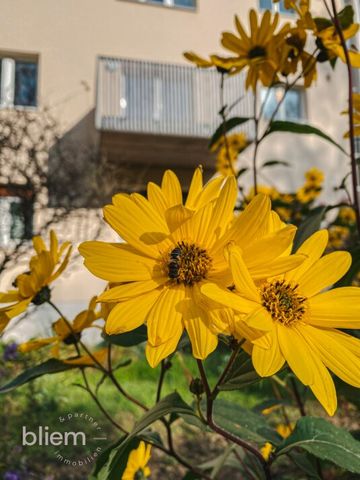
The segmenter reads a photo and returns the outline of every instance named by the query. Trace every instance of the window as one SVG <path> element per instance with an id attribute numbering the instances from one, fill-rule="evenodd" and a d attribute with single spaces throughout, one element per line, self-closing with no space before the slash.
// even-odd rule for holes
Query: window
<path id="1" fill-rule="evenodd" d="M 290 9 L 286 9 L 284 4 L 284 0 L 280 0 L 280 2 L 275 3 L 274 4 L 272 0 L 260 0 L 260 9 L 274 11 L 272 12 L 286 13 L 290 14 L 294 11 Z"/>
<path id="2" fill-rule="evenodd" d="M 272 116 L 281 101 L 281 104 L 275 118 L 278 120 L 287 120 L 292 121 L 301 120 L 306 117 L 304 95 L 304 91 L 299 88 L 288 91 L 284 99 L 284 91 L 283 87 L 272 87 L 269 92 L 267 88 L 261 89 L 261 102 L 265 102 L 263 113 L 265 119 L 269 120 Z"/>
<path id="3" fill-rule="evenodd" d="M 13 242 L 17 242 L 26 239 L 30 239 L 32 235 L 32 215 L 33 210 L 32 201 L 32 196 L 31 191 L 18 187 L 14 187 L 0 186 L 0 246 L 7 246 Z"/>
<path id="4" fill-rule="evenodd" d="M 194 9 L 196 8 L 196 0 L 136 0 L 142 3 L 157 4 L 161 4 L 165 6 L 172 7 L 176 7 Z"/>
<path id="5" fill-rule="evenodd" d="M 37 90 L 38 68 L 38 63 L 37 59 L 18 59 L 5 56 L 0 57 L 0 106 L 8 108 L 11 107 L 35 107 L 37 104 Z"/>

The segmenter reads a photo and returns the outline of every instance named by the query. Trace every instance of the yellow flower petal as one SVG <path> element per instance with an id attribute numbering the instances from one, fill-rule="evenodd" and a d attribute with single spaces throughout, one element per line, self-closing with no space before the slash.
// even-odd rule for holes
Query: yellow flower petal
<path id="1" fill-rule="evenodd" d="M 326 331 L 307 325 L 309 326 L 303 327 L 304 334 L 312 340 L 312 345 L 315 350 L 317 350 L 320 357 L 323 362 L 331 371 L 345 382 L 355 387 L 360 387 L 360 358 L 354 355 L 341 341 L 341 336 L 337 339 L 330 335 Z"/>
<path id="2" fill-rule="evenodd" d="M 285 359 L 280 349 L 279 344 L 277 337 L 277 329 L 273 328 L 266 336 L 270 344 L 270 348 L 266 349 L 262 348 L 255 344 L 254 345 L 252 355 L 252 359 L 254 367 L 258 374 L 263 377 L 270 376 L 276 374 L 283 366 L 285 362 Z"/>
<path id="3" fill-rule="evenodd" d="M 296 253 L 306 255 L 304 260 L 299 267 L 286 274 L 286 280 L 292 280 L 296 283 L 300 277 L 321 257 L 327 245 L 328 241 L 328 230 L 320 230 L 309 237 L 300 247 Z"/>
<path id="4" fill-rule="evenodd" d="M 155 265 L 155 261 L 147 257 L 140 255 L 135 249 L 128 245 L 118 244 L 111 244 L 104 242 L 92 241 L 82 243 L 79 247 L 79 252 L 85 259 L 84 264 L 93 274 L 110 282 L 125 282 L 145 280 L 150 280 L 153 276 L 153 272 Z"/>
<path id="5" fill-rule="evenodd" d="M 149 256 L 157 256 L 158 250 L 154 244 L 159 243 L 168 236 L 169 232 L 168 228 L 164 220 L 158 215 L 153 215 L 154 210 L 149 201 L 146 209 L 139 205 L 132 199 L 124 195 L 120 194 L 116 196 L 116 205 L 107 205 L 104 209 L 104 218 L 109 224 L 120 236 L 124 240 L 137 249 Z"/>
<path id="6" fill-rule="evenodd" d="M 192 209 L 194 210 L 197 206 L 197 199 L 201 192 L 203 187 L 203 181 L 202 168 L 198 167 L 195 171 L 193 175 L 191 183 L 189 189 L 185 205 L 186 208 Z"/>
<path id="7" fill-rule="evenodd" d="M 260 297 L 257 289 L 251 277 L 247 267 L 243 259 L 241 251 L 238 247 L 230 247 L 230 255 L 229 257 L 231 270 L 233 277 L 236 289 L 240 294 L 250 300 L 256 302 L 260 302 Z"/>
<path id="8" fill-rule="evenodd" d="M 110 335 L 115 334 L 120 334 L 134 329 L 143 324 L 149 311 L 161 293 L 161 290 L 154 290 L 137 297 L 118 304 L 112 309 L 107 319 L 105 327 L 106 333 Z"/>
<path id="9" fill-rule="evenodd" d="M 246 314 L 251 312 L 259 306 L 256 303 L 241 297 L 227 290 L 223 289 L 212 283 L 205 283 L 201 288 L 201 293 L 207 297 L 221 304 L 231 308 L 241 313 L 245 313 Z"/>
<path id="10" fill-rule="evenodd" d="M 174 335 L 176 335 L 180 325 L 182 328 L 182 321 L 181 302 L 185 297 L 185 289 L 182 287 L 171 287 L 169 288 L 164 288 L 146 317 L 148 329 L 148 340 L 152 346 L 157 346 L 169 340 Z"/>
<path id="11" fill-rule="evenodd" d="M 297 254 L 295 255 L 283 256 L 279 257 L 275 260 L 261 264 L 255 266 L 250 269 L 251 275 L 255 280 L 263 279 L 269 277 L 269 275 L 274 276 L 280 275 L 285 273 L 287 277 L 289 272 L 296 268 L 303 263 L 306 257 L 302 255 Z"/>
<path id="12" fill-rule="evenodd" d="M 314 372 L 313 365 L 314 363 L 313 356 L 308 345 L 295 327 L 287 327 L 280 324 L 277 327 L 278 335 L 278 339 L 281 351 L 287 362 L 294 373 L 304 385 L 310 385 L 314 383 Z"/>
<path id="13" fill-rule="evenodd" d="M 86 355 L 78 358 L 73 359 L 63 360 L 63 363 L 80 366 L 93 366 L 97 363 L 92 359 L 90 355 Z M 102 349 L 97 351 L 91 354 L 99 363 L 101 363 L 104 367 L 107 362 L 108 348 L 104 348 Z"/>
<path id="14" fill-rule="evenodd" d="M 177 332 L 167 341 L 158 346 L 153 346 L 148 342 L 146 346 L 146 350 L 145 351 L 148 362 L 152 368 L 155 368 L 162 360 L 170 355 L 175 351 L 178 344 L 181 336 L 183 332 L 183 328 L 180 324 Z"/>
<path id="15" fill-rule="evenodd" d="M 157 288 L 167 281 L 165 277 L 161 279 L 140 281 L 138 282 L 132 282 L 117 286 L 113 287 L 99 295 L 97 299 L 98 302 L 111 302 L 128 300 L 139 295 L 141 295 Z"/>
<path id="16" fill-rule="evenodd" d="M 273 321 L 270 315 L 267 311 L 262 305 L 258 305 L 257 308 L 252 311 L 249 315 L 244 318 L 244 322 L 250 327 L 255 328 L 259 330 L 268 331 L 272 330 L 273 326 Z"/>
<path id="17" fill-rule="evenodd" d="M 337 288 L 313 297 L 309 301 L 309 308 L 310 312 L 306 320 L 309 324 L 325 328 L 360 328 L 360 289 L 357 287 L 344 287 Z"/>
<path id="18" fill-rule="evenodd" d="M 168 169 L 163 176 L 161 187 L 164 195 L 167 200 L 168 208 L 177 205 L 182 204 L 182 191 L 180 183 L 175 173 Z"/>
<path id="19" fill-rule="evenodd" d="M 297 278 L 297 283 L 299 283 L 301 291 L 306 297 L 311 297 L 316 294 L 335 283 L 337 281 L 347 272 L 351 264 L 351 255 L 347 252 L 333 252 L 321 258 L 314 263 L 310 269 L 299 278 Z"/>

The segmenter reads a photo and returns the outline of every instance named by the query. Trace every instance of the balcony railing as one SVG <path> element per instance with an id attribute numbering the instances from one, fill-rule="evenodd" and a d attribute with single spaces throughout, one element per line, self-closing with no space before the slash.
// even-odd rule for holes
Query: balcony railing
<path id="1" fill-rule="evenodd" d="M 220 107 L 220 74 L 215 70 L 196 69 L 195 67 L 118 58 L 99 57 L 97 68 L 96 126 L 99 130 L 181 136 L 202 137 L 209 137 L 220 123 L 219 111 Z M 225 79 L 224 98 L 226 105 L 235 104 L 231 112 L 231 116 L 251 116 L 252 95 L 245 95 L 244 80 L 243 74 Z M 250 121 L 243 129 L 250 128 Z"/>

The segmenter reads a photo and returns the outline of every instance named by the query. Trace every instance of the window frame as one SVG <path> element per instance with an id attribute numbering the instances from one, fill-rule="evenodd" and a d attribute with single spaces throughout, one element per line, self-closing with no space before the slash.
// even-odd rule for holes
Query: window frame
<path id="1" fill-rule="evenodd" d="M 259 6 L 259 10 L 264 12 L 264 11 L 268 10 L 272 12 L 273 13 L 279 13 L 279 15 L 293 17 L 295 13 L 294 11 L 284 9 L 284 11 L 281 11 L 280 6 L 281 6 L 280 2 L 274 4 L 272 0 L 270 0 L 271 4 L 271 8 L 262 7 L 261 4 L 261 0 L 259 0 L 258 4 Z"/>
<path id="2" fill-rule="evenodd" d="M 21 53 L 17 52 L 7 51 L 0 50 L 0 61 L 2 66 L 2 59 L 12 59 L 15 63 L 13 80 L 12 78 L 13 96 L 12 103 L 10 104 L 2 102 L 1 93 L 0 89 L 0 109 L 6 110 L 7 109 L 22 111 L 37 111 L 39 108 L 39 102 L 40 94 L 39 96 L 40 76 L 40 55 L 33 53 Z M 30 62 L 36 64 L 36 92 L 35 105 L 15 105 L 15 96 L 16 78 L 15 76 L 16 62 Z M 1 75 L 0 77 L 0 88 L 1 86 Z"/>
<path id="3" fill-rule="evenodd" d="M 161 2 L 154 0 L 119 0 L 117 1 L 122 1 L 150 6 L 154 7 L 167 8 L 173 10 L 179 10 L 184 12 L 195 13 L 198 11 L 198 1 L 200 0 L 194 0 L 195 4 L 195 6 L 193 7 L 178 5 L 175 4 L 175 0 L 162 0 Z"/>
<path id="4" fill-rule="evenodd" d="M 307 122 L 308 118 L 308 111 L 306 97 L 306 89 L 300 86 L 294 86 L 290 91 L 297 92 L 300 96 L 301 116 L 296 118 L 290 118 L 285 115 L 279 116 L 279 113 L 284 112 L 285 110 L 286 99 L 281 106 L 274 119 L 275 122 L 276 120 L 283 121 L 289 121 L 294 122 L 303 123 Z M 262 105 L 262 97 L 266 98 L 267 91 L 270 89 L 282 88 L 284 91 L 284 87 L 281 85 L 274 85 L 271 87 L 262 87 L 259 93 L 260 100 Z M 266 117 L 265 112 L 266 110 L 264 105 L 263 112 L 263 116 L 264 120 L 268 121 L 272 117 Z"/>

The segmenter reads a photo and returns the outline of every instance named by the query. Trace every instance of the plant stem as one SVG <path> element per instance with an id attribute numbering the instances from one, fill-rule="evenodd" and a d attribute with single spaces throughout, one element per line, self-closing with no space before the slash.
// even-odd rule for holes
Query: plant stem
<path id="1" fill-rule="evenodd" d="M 258 192 L 257 185 L 257 158 L 258 148 L 260 143 L 259 136 L 259 119 L 257 116 L 257 87 L 255 87 L 254 95 L 253 108 L 253 114 L 255 129 L 254 147 L 253 162 L 253 177 L 254 189 L 254 193 L 256 196 Z"/>
<path id="2" fill-rule="evenodd" d="M 108 370 L 101 364 L 81 340 L 75 343 L 75 344 L 78 355 L 81 356 L 81 353 L 78 345 L 79 343 L 84 350 L 93 361 L 96 366 L 109 378 L 117 389 L 125 398 L 144 410 L 145 412 L 149 409 L 138 400 L 127 393 L 124 389 L 119 383 L 113 373 L 111 365 Z M 65 322 L 69 329 L 72 334 L 76 334 L 71 324 L 68 320 L 62 313 L 58 307 L 50 300 L 48 300 L 47 303 L 54 308 L 54 309 L 61 317 Z M 107 357 L 111 360 L 111 355 Z"/>
<path id="3" fill-rule="evenodd" d="M 305 417 L 306 415 L 304 404 L 302 400 L 299 392 L 297 387 L 295 379 L 292 376 L 290 380 L 292 387 L 293 392 L 298 408 L 300 413 L 302 417 Z"/>
<path id="4" fill-rule="evenodd" d="M 349 54 L 342 28 L 338 18 L 338 15 L 335 0 L 331 0 L 333 15 L 331 19 L 333 23 L 337 33 L 339 36 L 344 53 L 346 62 L 348 82 L 348 105 L 349 127 L 350 159 L 351 158 L 352 185 L 353 193 L 353 201 L 356 218 L 357 229 L 359 238 L 360 238 L 360 208 L 358 192 L 358 174 L 357 170 L 355 146 L 354 133 L 354 124 L 353 111 L 354 107 L 353 102 L 353 89 L 352 68 Z"/>
<path id="5" fill-rule="evenodd" d="M 161 363 L 161 369 L 158 384 L 156 396 L 156 403 L 158 403 L 161 397 L 161 393 L 164 380 L 167 369 L 166 360 L 162 360 Z"/>
<path id="6" fill-rule="evenodd" d="M 231 168 L 232 175 L 236 176 L 236 171 L 235 173 L 234 167 L 231 161 L 229 142 L 228 141 L 226 129 L 226 122 L 227 118 L 226 111 L 226 107 L 224 97 L 224 91 L 225 73 L 221 72 L 220 87 L 220 105 L 221 105 L 219 113 L 221 117 L 222 121 L 222 133 L 224 140 L 225 150 L 226 148 L 226 154 L 230 168 Z"/>
<path id="7" fill-rule="evenodd" d="M 202 380 L 207 401 L 206 418 L 208 426 L 214 431 L 222 436 L 228 440 L 240 446 L 257 457 L 260 462 L 262 466 L 267 480 L 271 480 L 271 476 L 270 469 L 268 463 L 264 459 L 259 451 L 254 447 L 230 432 L 227 431 L 215 423 L 213 416 L 213 411 L 214 401 L 216 397 L 217 392 L 212 392 L 210 388 L 204 368 L 201 360 L 197 360 L 198 367 L 200 375 Z"/>

